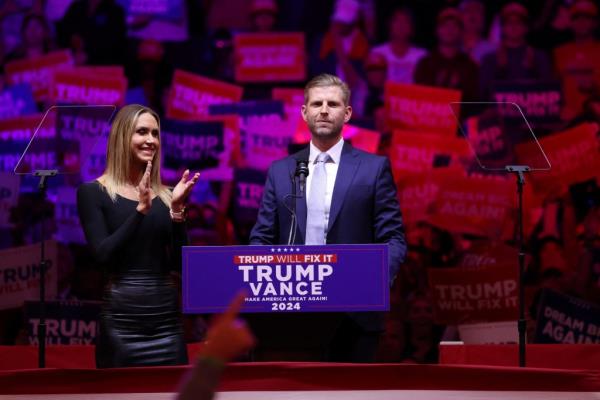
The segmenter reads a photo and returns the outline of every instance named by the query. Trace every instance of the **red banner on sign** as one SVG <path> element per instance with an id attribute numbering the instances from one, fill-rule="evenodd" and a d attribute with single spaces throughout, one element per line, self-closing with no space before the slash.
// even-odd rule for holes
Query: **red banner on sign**
<path id="1" fill-rule="evenodd" d="M 76 71 L 83 74 L 85 73 L 90 74 L 95 74 L 105 76 L 109 76 L 114 77 L 116 76 L 125 77 L 124 67 L 120 65 L 105 65 L 101 66 L 77 66 Z"/>
<path id="2" fill-rule="evenodd" d="M 306 57 L 304 32 L 295 33 L 269 33 L 265 34 L 255 33 L 245 33 L 235 35 L 234 40 L 235 68 L 235 81 L 240 82 L 263 82 L 286 81 L 302 81 L 306 79 Z"/>
<path id="3" fill-rule="evenodd" d="M 434 319 L 436 323 L 456 325 L 467 323 L 505 321 L 516 320 L 518 316 L 518 270 L 515 264 L 469 268 L 428 268 L 429 285 L 432 291 L 434 302 Z"/>
<path id="4" fill-rule="evenodd" d="M 598 146 L 598 141 L 596 137 L 598 126 L 592 123 L 584 123 L 568 130 L 547 136 L 539 140 L 540 145 L 551 163 L 551 168 L 547 171 L 534 171 L 531 175 L 531 180 L 537 191 L 544 193 L 553 191 L 560 187 L 566 187 L 574 183 L 596 178 L 600 169 L 600 160 Z M 520 163 L 525 164 L 534 157 L 538 157 L 539 151 L 535 143 L 529 143 L 516 146 L 516 150 Z"/>
<path id="5" fill-rule="evenodd" d="M 392 143 L 390 150 L 390 158 L 396 179 L 400 179 L 408 174 L 425 172 L 434 168 L 434 166 L 449 166 L 458 165 L 460 157 L 470 157 L 471 153 L 467 141 L 461 138 L 421 133 L 417 133 L 397 130 L 393 132 Z"/>
<path id="6" fill-rule="evenodd" d="M 63 103 L 97 105 L 123 105 L 125 101 L 125 95 L 127 88 L 127 81 L 125 77 L 121 76 L 111 76 L 90 72 L 89 68 L 80 71 L 78 68 L 55 71 L 53 75 L 50 93 L 51 98 L 54 102 Z"/>
<path id="7" fill-rule="evenodd" d="M 498 238 L 513 224 L 511 213 L 514 202 L 515 183 L 511 180 L 493 177 L 457 177 L 453 179 L 444 181 L 441 185 L 432 206 L 431 223 L 449 231 Z"/>
<path id="8" fill-rule="evenodd" d="M 208 116 L 208 106 L 211 104 L 217 104 L 237 102 L 241 100 L 243 91 L 242 87 L 211 79 L 180 70 L 176 70 L 174 74 L 173 81 L 168 100 L 167 109 L 167 118 L 188 120 L 200 117 Z"/>
<path id="9" fill-rule="evenodd" d="M 8 142 L 19 141 L 28 142 L 31 138 L 40 124 L 43 118 L 43 115 L 37 114 L 35 115 L 31 115 L 12 118 L 10 119 L 0 120 L 0 142 Z M 54 130 L 48 130 L 45 129 L 40 133 L 40 137 L 54 137 Z M 46 123 L 44 127 L 49 126 Z"/>
<path id="10" fill-rule="evenodd" d="M 28 83 L 31 87 L 36 101 L 44 100 L 48 98 L 49 87 L 53 71 L 65 68 L 70 68 L 73 64 L 73 60 L 70 51 L 66 50 L 62 50 L 49 53 L 42 56 L 13 61 L 6 64 L 5 68 L 7 80 L 9 84 L 13 84 Z"/>
<path id="11" fill-rule="evenodd" d="M 456 133 L 457 123 L 456 118 L 450 107 L 450 103 L 461 101 L 461 92 L 457 90 L 446 89 L 419 85 L 412 85 L 396 83 L 387 81 L 384 94 L 386 114 L 389 126 L 393 128 L 423 132 L 446 134 L 453 137 Z"/>

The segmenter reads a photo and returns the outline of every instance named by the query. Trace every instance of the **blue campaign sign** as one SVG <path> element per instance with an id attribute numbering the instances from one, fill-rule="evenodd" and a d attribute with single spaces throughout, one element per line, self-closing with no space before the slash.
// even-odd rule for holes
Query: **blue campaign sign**
<path id="1" fill-rule="evenodd" d="M 231 300 L 243 288 L 246 292 L 246 300 L 241 312 L 321 312 L 344 311 L 385 311 L 389 309 L 388 245 L 384 244 L 357 244 L 351 245 L 301 246 L 187 246 L 183 248 L 183 313 L 215 313 L 224 311 Z"/>
<path id="2" fill-rule="evenodd" d="M 7 87 L 2 91 L 0 93 L 0 119 L 5 119 L 12 118 L 24 115 L 33 114 L 37 112 L 37 108 L 30 85 L 25 83 Z"/>
<path id="3" fill-rule="evenodd" d="M 129 16 L 134 16 L 138 15 L 147 16 L 152 16 L 159 19 L 176 20 L 182 18 L 184 11 L 183 4 L 183 0 L 118 0 L 118 3 L 122 6 Z"/>

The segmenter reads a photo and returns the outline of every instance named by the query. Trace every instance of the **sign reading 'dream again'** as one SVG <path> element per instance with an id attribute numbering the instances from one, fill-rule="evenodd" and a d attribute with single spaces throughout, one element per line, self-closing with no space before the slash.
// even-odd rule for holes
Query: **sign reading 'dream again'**
<path id="1" fill-rule="evenodd" d="M 265 34 L 249 33 L 237 34 L 234 38 L 235 66 L 235 81 L 240 82 L 263 82 L 286 81 L 303 81 L 306 77 L 305 37 L 301 31 L 294 33 L 269 33 Z"/>
<path id="2" fill-rule="evenodd" d="M 362 244 L 356 245 L 298 246 L 273 246 L 183 247 L 183 312 L 188 313 L 214 313 L 223 311 L 238 292 L 244 288 L 247 297 L 241 312 L 316 312 L 339 311 L 385 311 L 389 309 L 389 284 L 388 247 L 384 244 Z"/>
<path id="3" fill-rule="evenodd" d="M 392 128 L 443 134 L 453 136 L 456 132 L 457 123 L 449 104 L 455 102 L 461 102 L 461 92 L 457 90 L 446 89 L 419 85 L 410 85 L 391 82 L 387 82 L 384 91 L 386 113 L 388 122 Z"/>

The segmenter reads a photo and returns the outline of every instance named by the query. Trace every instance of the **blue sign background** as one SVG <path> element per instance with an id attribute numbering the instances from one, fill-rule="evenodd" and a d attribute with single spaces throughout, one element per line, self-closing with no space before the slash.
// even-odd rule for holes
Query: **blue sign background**
<path id="1" fill-rule="evenodd" d="M 231 300 L 242 288 L 247 291 L 246 302 L 241 312 L 317 312 L 340 311 L 385 311 L 389 309 L 389 287 L 388 246 L 384 244 L 360 244 L 354 245 L 298 246 L 257 246 L 201 247 L 187 246 L 183 248 L 183 313 L 214 313 L 224 311 Z M 304 268 L 311 263 L 315 265 L 315 282 L 318 264 L 327 264 L 332 266 L 332 273 L 322 280 L 322 294 L 305 294 L 282 295 L 262 294 L 253 296 L 250 283 L 258 285 L 259 281 L 255 273 L 257 265 L 268 265 L 273 267 L 272 282 L 278 292 L 280 283 L 275 276 L 275 264 L 281 264 L 285 272 L 285 265 L 291 264 L 294 272 L 298 264 Z M 325 255 L 335 255 L 337 262 L 307 262 L 246 262 L 236 263 L 236 256 L 290 256 L 304 260 L 305 255 Z M 255 271 L 249 274 L 249 282 L 244 282 L 244 273 L 237 265 L 252 265 Z M 293 288 L 299 282 L 308 282 L 308 279 L 291 280 Z M 310 290 L 310 281 L 306 288 Z M 267 282 L 263 281 L 262 289 Z"/>

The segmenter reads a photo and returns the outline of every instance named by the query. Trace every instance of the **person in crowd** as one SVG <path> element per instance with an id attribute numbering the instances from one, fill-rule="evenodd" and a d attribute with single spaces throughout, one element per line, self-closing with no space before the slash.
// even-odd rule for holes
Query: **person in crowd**
<path id="1" fill-rule="evenodd" d="M 529 11 L 521 4 L 513 1 L 504 6 L 501 11 L 501 20 L 502 38 L 500 46 L 496 51 L 487 55 L 482 59 L 480 71 L 480 88 L 483 99 L 490 99 L 493 93 L 494 87 L 497 82 L 513 82 L 521 80 L 549 81 L 552 77 L 551 65 L 548 57 L 544 52 L 529 45 L 527 39 L 529 16 Z"/>
<path id="2" fill-rule="evenodd" d="M 479 64 L 483 56 L 496 50 L 496 46 L 485 38 L 486 28 L 486 13 L 484 1 L 479 0 L 463 0 L 458 7 L 461 13 L 464 27 L 463 36 L 463 49 L 473 60 Z"/>
<path id="3" fill-rule="evenodd" d="M 243 292 L 236 296 L 223 314 L 218 316 L 209 329 L 203 346 L 192 370 L 183 377 L 179 385 L 177 400 L 209 400 L 213 399 L 220 377 L 228 362 L 243 354 L 254 347 L 256 340 L 252 333 L 243 321 L 237 317 L 246 297 Z"/>
<path id="4" fill-rule="evenodd" d="M 385 56 L 375 51 L 371 51 L 365 62 L 365 66 L 367 94 L 365 101 L 362 105 L 362 110 L 358 113 L 366 119 L 373 122 L 368 125 L 375 127 L 374 119 L 378 110 L 384 107 L 384 89 L 389 66 Z"/>
<path id="5" fill-rule="evenodd" d="M 313 245 L 365 243 L 389 243 L 390 284 L 394 279 L 407 252 L 396 188 L 388 158 L 367 153 L 354 148 L 342 138 L 342 127 L 351 119 L 350 91 L 346 83 L 336 76 L 323 74 L 312 78 L 305 87 L 305 102 L 301 110 L 303 119 L 307 122 L 311 135 L 310 145 L 299 152 L 275 163 L 270 167 L 257 220 L 250 236 L 250 244 L 266 245 L 287 243 L 291 226 L 291 217 L 285 205 L 289 202 L 287 195 L 293 191 L 289 173 L 296 169 L 296 160 L 308 160 L 309 172 L 306 185 L 306 202 L 297 201 L 298 225 L 295 234 L 295 243 Z M 330 361 L 369 362 L 374 360 L 380 334 L 384 327 L 382 313 L 352 313 L 344 315 L 329 349 Z"/>
<path id="6" fill-rule="evenodd" d="M 25 15 L 21 27 L 21 41 L 19 46 L 11 53 L 6 56 L 6 62 L 19 59 L 38 57 L 46 54 L 55 48 L 55 46 L 48 23 L 43 15 L 34 13 Z"/>
<path id="7" fill-rule="evenodd" d="M 447 8 L 438 13 L 436 34 L 438 41 L 437 48 L 428 55 L 422 58 L 416 66 L 414 74 L 414 81 L 418 84 L 460 90 L 462 94 L 462 101 L 476 101 L 478 96 L 478 78 L 479 72 L 477 64 L 462 50 L 463 27 L 462 16 L 456 8 Z"/>
<path id="8" fill-rule="evenodd" d="M 531 31 L 529 35 L 531 45 L 542 50 L 549 52 L 572 39 L 570 9 L 571 0 L 550 0 L 541 2 L 541 8 L 532 14 L 534 18 L 531 24 Z M 499 19 L 497 19 L 498 32 L 500 26 Z M 497 43 L 501 43 L 499 39 Z"/>
<path id="9" fill-rule="evenodd" d="M 382 55 L 385 58 L 387 66 L 387 79 L 393 82 L 396 82 L 409 84 L 413 82 L 414 69 L 418 62 L 427 52 L 423 49 L 415 46 L 410 42 L 414 31 L 413 18 L 409 9 L 405 8 L 397 8 L 392 13 L 389 20 L 389 31 L 388 33 L 389 41 L 372 49 L 372 52 Z"/>
<path id="10" fill-rule="evenodd" d="M 124 65 L 126 60 L 126 36 L 127 30 L 124 11 L 121 6 L 117 4 L 115 0 L 77 0 L 71 4 L 64 16 L 57 24 L 58 41 L 60 46 L 70 48 L 76 53 L 85 54 L 85 64 L 94 65 Z"/>
<path id="11" fill-rule="evenodd" d="M 331 20 L 330 28 L 320 42 L 318 51 L 310 55 L 309 62 L 309 69 L 314 76 L 321 73 L 335 74 L 345 81 L 353 92 L 352 105 L 358 108 L 365 98 L 367 89 L 363 79 L 364 74 L 362 68 L 369 51 L 369 43 L 366 35 L 359 25 L 360 11 L 360 3 L 356 0 L 338 0 L 336 4 Z"/>
<path id="12" fill-rule="evenodd" d="M 155 365 L 187 364 L 187 356 L 178 309 L 178 293 L 169 276 L 170 270 L 181 268 L 181 247 L 187 243 L 185 227 L 185 201 L 200 176 L 198 172 L 192 176 L 187 169 L 172 191 L 161 183 L 160 175 L 161 157 L 159 116 L 149 108 L 136 104 L 123 107 L 117 114 L 112 125 L 107 150 L 106 171 L 94 181 L 82 184 L 77 191 L 77 207 L 84 233 L 97 261 L 108 275 L 96 348 L 96 364 L 98 368 Z"/>
<path id="13" fill-rule="evenodd" d="M 594 2 L 589 0 L 579 0 L 572 4 L 570 9 L 571 21 L 571 29 L 573 33 L 573 40 L 558 47 L 554 50 L 554 59 L 556 68 L 562 82 L 563 92 L 565 99 L 563 113 L 564 119 L 568 120 L 583 111 L 583 105 L 587 98 L 594 94 L 600 94 L 600 42 L 594 37 L 598 26 L 598 8 Z"/>
<path id="14" fill-rule="evenodd" d="M 275 27 L 277 22 L 277 18 L 278 8 L 275 0 L 252 0 L 250 12 L 252 31 L 259 33 L 266 33 L 275 31 Z"/>

